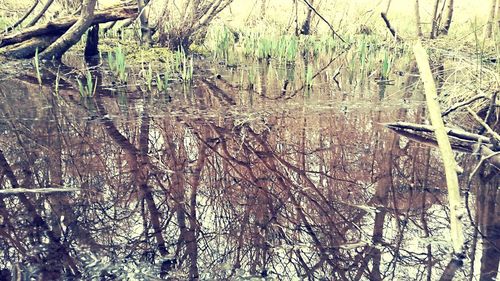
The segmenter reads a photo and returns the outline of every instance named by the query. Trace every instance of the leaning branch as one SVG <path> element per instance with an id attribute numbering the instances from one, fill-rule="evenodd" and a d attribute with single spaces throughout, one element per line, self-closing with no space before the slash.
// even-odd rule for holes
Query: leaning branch
<path id="1" fill-rule="evenodd" d="M 457 173 L 457 166 L 448 136 L 441 115 L 441 111 L 438 102 L 437 92 L 426 51 L 419 40 L 413 48 L 421 76 L 424 83 L 424 87 L 429 114 L 431 122 L 435 129 L 435 133 L 444 166 L 448 192 L 448 198 L 450 213 L 450 224 L 451 240 L 454 252 L 457 256 L 462 254 L 464 249 L 464 244 L 463 229 L 460 210 L 461 206 L 461 202 L 458 178 Z"/>
<path id="2" fill-rule="evenodd" d="M 39 2 L 39 0 L 36 0 L 29 10 L 16 22 L 12 25 L 6 28 L 5 34 L 13 30 L 23 22 L 33 11 L 38 4 Z"/>
<path id="3" fill-rule="evenodd" d="M 489 97 L 487 95 L 483 94 L 478 94 L 465 101 L 457 103 L 445 110 L 441 115 L 443 117 L 447 116 L 447 115 L 456 110 L 460 108 L 468 105 L 480 99 L 489 99 Z"/>
<path id="4" fill-rule="evenodd" d="M 500 142 L 500 135 L 497 133 L 473 111 L 469 108 L 471 107 L 466 107 L 466 108 L 469 113 L 476 121 L 477 122 L 483 126 L 489 134 L 499 142 Z"/>
<path id="5" fill-rule="evenodd" d="M 45 13 L 52 4 L 55 1 L 53 0 L 48 0 L 42 9 L 31 21 L 27 26 L 28 27 L 34 26 L 40 19 Z"/>
<path id="6" fill-rule="evenodd" d="M 386 13 L 382 12 L 381 15 L 381 16 L 390 32 L 397 42 L 402 41 L 402 39 L 398 34 L 394 28 L 392 26 L 390 22 L 387 17 Z"/>
<path id="7" fill-rule="evenodd" d="M 410 131 L 418 133 L 418 132 L 425 133 L 430 133 L 435 134 L 435 127 L 430 125 L 418 124 L 411 123 L 405 122 L 394 122 L 392 123 L 386 123 L 383 125 L 396 131 Z M 482 135 L 471 133 L 463 130 L 452 128 L 444 127 L 445 131 L 448 136 L 456 138 L 465 141 L 481 142 L 483 143 L 490 144 L 490 139 Z"/>
<path id="8" fill-rule="evenodd" d="M 320 14 L 317 11 L 307 0 L 303 0 L 303 1 L 309 8 L 310 9 L 322 20 L 328 25 L 333 34 L 339 38 L 343 43 L 346 43 L 346 41 L 336 32 L 331 24 Z"/>

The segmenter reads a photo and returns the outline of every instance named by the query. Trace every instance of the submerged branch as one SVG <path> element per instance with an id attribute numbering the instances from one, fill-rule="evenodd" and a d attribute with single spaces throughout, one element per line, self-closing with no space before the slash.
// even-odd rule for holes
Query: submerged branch
<path id="1" fill-rule="evenodd" d="M 73 192 L 81 190 L 77 188 L 35 188 L 31 189 L 25 188 L 15 188 L 13 189 L 8 189 L 0 190 L 0 194 L 4 195 L 8 194 L 9 195 L 16 195 L 20 193 L 31 193 L 46 194 L 50 193 L 69 192 Z"/>

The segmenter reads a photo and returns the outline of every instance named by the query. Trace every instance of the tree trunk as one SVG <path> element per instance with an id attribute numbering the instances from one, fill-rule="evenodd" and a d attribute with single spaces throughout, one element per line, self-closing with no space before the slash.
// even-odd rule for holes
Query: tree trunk
<path id="1" fill-rule="evenodd" d="M 491 0 L 490 7 L 490 12 L 488 20 L 485 31 L 485 38 L 491 38 L 493 33 L 493 27 L 495 19 L 495 12 L 497 8 L 496 6 L 497 4 L 497 0 Z"/>
<path id="2" fill-rule="evenodd" d="M 144 7 L 148 4 L 149 0 L 137 0 L 140 15 L 141 35 L 141 41 L 140 43 L 145 45 L 147 46 L 151 46 L 152 42 L 152 35 L 151 30 L 149 26 L 149 10 Z"/>
<path id="3" fill-rule="evenodd" d="M 98 55 L 98 51 L 99 31 L 99 24 L 96 24 L 89 28 L 89 29 L 87 33 L 87 37 L 86 46 L 84 51 L 84 55 L 86 58 Z"/>
<path id="4" fill-rule="evenodd" d="M 310 27 L 312 15 L 312 10 L 310 7 L 307 12 L 306 18 L 303 24 L 302 25 L 300 33 L 304 35 L 309 35 L 310 33 Z M 313 2 L 315 1 L 311 0 L 310 3 L 312 5 L 315 3 Z"/>
<path id="5" fill-rule="evenodd" d="M 430 36 L 431 39 L 435 39 L 438 35 L 438 29 L 439 31 L 438 24 L 439 26 L 438 17 L 438 11 L 440 0 L 435 0 L 435 4 L 434 6 L 432 20 L 432 24 Z"/>
<path id="6" fill-rule="evenodd" d="M 53 58 L 60 59 L 62 56 L 68 49 L 79 41 L 84 32 L 86 32 L 89 27 L 92 23 L 94 15 L 94 11 L 97 0 L 84 0 L 80 17 L 76 23 L 64 34 L 40 54 L 41 59 L 51 59 Z"/>
<path id="7" fill-rule="evenodd" d="M 261 0 L 260 11 L 260 18 L 263 19 L 265 18 L 266 10 L 266 4 L 267 0 Z"/>
<path id="8" fill-rule="evenodd" d="M 415 14 L 416 20 L 417 36 L 420 38 L 424 37 L 423 36 L 421 24 L 420 7 L 419 0 L 415 0 Z"/>
<path id="9" fill-rule="evenodd" d="M 451 25 L 453 13 L 454 7 L 453 9 L 454 1 L 455 0 L 448 0 L 447 12 L 447 16 L 445 24 L 443 28 L 442 33 L 445 35 L 447 35 L 449 31 Z"/>
<path id="10" fill-rule="evenodd" d="M 497 28 L 500 30 L 500 0 L 497 0 L 496 15 L 497 24 Z"/>

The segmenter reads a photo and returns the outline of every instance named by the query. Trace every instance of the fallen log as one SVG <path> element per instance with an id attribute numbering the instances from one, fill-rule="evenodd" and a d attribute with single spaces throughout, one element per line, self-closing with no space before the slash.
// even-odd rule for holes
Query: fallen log
<path id="1" fill-rule="evenodd" d="M 38 48 L 40 52 L 48 46 L 46 41 L 44 44 L 42 41 L 57 38 L 63 34 L 78 21 L 79 16 L 68 16 L 46 23 L 28 28 L 16 33 L 0 37 L 0 55 L 18 58 L 26 58 L 33 57 L 35 53 L 30 51 Z M 132 18 L 137 17 L 137 6 L 124 6 L 111 8 L 95 12 L 91 25 Z M 12 46 L 10 48 L 4 49 L 8 46 Z"/>
<path id="2" fill-rule="evenodd" d="M 24 41 L 13 45 L 7 46 L 0 50 L 0 55 L 12 58 L 19 59 L 29 58 L 33 57 L 37 49 L 43 50 L 53 43 L 61 35 L 51 35 L 53 36 L 46 35 L 48 36 L 43 36 L 31 38 Z"/>
<path id="3" fill-rule="evenodd" d="M 483 157 L 488 157 L 488 162 L 500 170 L 500 156 L 491 142 L 490 139 L 482 135 L 472 133 L 459 129 L 445 128 L 451 143 L 452 148 L 455 150 L 468 153 L 478 153 Z M 426 125 L 403 122 L 394 122 L 382 124 L 386 127 L 394 131 L 415 141 L 432 146 L 437 146 L 437 142 L 434 136 L 434 129 L 431 125 Z"/>

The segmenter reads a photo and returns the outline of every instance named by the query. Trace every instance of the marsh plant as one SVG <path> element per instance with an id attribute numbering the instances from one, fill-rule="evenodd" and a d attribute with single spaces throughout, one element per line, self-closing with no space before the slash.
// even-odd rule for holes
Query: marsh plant
<path id="1" fill-rule="evenodd" d="M 389 75 L 391 71 L 392 65 L 392 58 L 389 54 L 387 50 L 384 52 L 384 56 L 382 62 L 381 68 L 381 72 L 380 79 L 383 80 L 389 80 Z"/>
<path id="2" fill-rule="evenodd" d="M 92 75 L 90 71 L 91 70 L 87 70 L 86 74 L 86 78 L 85 85 L 79 78 L 77 81 L 79 89 L 79 94 L 80 92 L 81 97 L 85 98 L 89 97 L 93 97 L 95 94 L 97 86 L 97 76 L 94 82 L 93 78 L 92 80 Z"/>
<path id="3" fill-rule="evenodd" d="M 313 86 L 313 69 L 311 65 L 309 65 L 306 67 L 305 76 L 305 84 L 307 88 L 307 89 L 311 89 Z"/>
<path id="4" fill-rule="evenodd" d="M 232 63 L 232 54 L 234 50 L 235 39 L 235 35 L 226 25 L 217 26 L 212 29 L 209 35 L 210 42 L 212 55 L 214 60 L 223 60 L 227 64 Z"/>
<path id="5" fill-rule="evenodd" d="M 127 65 L 126 64 L 126 57 L 121 47 L 121 45 L 117 45 L 113 51 L 114 52 L 108 52 L 108 62 L 110 69 L 118 78 L 122 83 L 126 83 L 128 78 L 128 74 L 126 70 Z"/>
<path id="6" fill-rule="evenodd" d="M 173 64 L 171 63 L 169 63 L 165 65 L 165 69 L 163 75 L 163 79 L 162 76 L 161 77 L 160 73 L 157 73 L 156 79 L 157 85 L 159 91 L 166 92 L 168 88 L 169 82 L 172 76 L 173 68 L 172 70 Z"/>
<path id="7" fill-rule="evenodd" d="M 183 48 L 179 48 L 177 52 L 174 55 L 173 63 L 174 67 L 174 70 L 179 73 L 180 77 L 184 83 L 191 83 L 193 78 L 194 65 L 193 60 L 193 56 L 189 56 L 185 51 Z"/>
<path id="8" fill-rule="evenodd" d="M 146 81 L 146 84 L 148 91 L 152 92 L 153 76 L 153 72 L 152 67 L 150 62 L 147 70 L 144 70 L 144 68 L 142 72 L 141 72 L 143 76 Z"/>
<path id="9" fill-rule="evenodd" d="M 249 82 L 248 89 L 250 90 L 254 90 L 255 88 L 257 76 L 257 70 L 255 66 L 255 64 L 253 64 L 248 71 L 248 84 Z"/>

